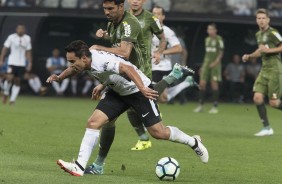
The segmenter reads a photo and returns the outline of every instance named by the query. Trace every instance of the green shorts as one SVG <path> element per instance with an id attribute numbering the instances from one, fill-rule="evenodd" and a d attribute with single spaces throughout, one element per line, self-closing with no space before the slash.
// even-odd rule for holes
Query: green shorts
<path id="1" fill-rule="evenodd" d="M 220 65 L 213 68 L 209 68 L 209 65 L 205 64 L 204 64 L 201 69 L 200 76 L 200 80 L 203 80 L 208 82 L 209 81 L 221 82 L 222 80 L 221 70 L 221 66 Z"/>
<path id="2" fill-rule="evenodd" d="M 278 73 L 276 72 L 272 73 L 263 71 L 261 71 L 258 76 L 256 80 L 254 85 L 253 90 L 255 92 L 261 93 L 268 96 L 269 98 L 274 100 L 276 99 L 280 99 L 282 94 L 282 73 Z"/>

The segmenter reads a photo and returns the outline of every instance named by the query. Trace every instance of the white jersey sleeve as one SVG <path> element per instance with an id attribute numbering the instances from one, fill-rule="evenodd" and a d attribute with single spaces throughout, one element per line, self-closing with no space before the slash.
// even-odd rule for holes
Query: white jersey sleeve
<path id="1" fill-rule="evenodd" d="M 31 50 L 32 48 L 31 40 L 30 36 L 26 35 L 25 35 L 27 43 L 26 48 L 26 50 Z"/>
<path id="2" fill-rule="evenodd" d="M 92 59 L 91 68 L 90 75 L 94 77 L 102 84 L 110 87 L 116 92 L 120 95 L 123 96 L 135 93 L 139 91 L 139 90 L 133 81 L 131 81 L 128 77 L 123 74 L 120 74 L 119 68 L 120 64 L 121 63 L 126 64 L 132 66 L 139 75 L 145 86 L 149 86 L 151 82 L 149 78 L 148 78 L 135 66 L 129 62 L 124 60 L 124 59 L 114 54 L 102 51 L 92 50 L 90 50 L 92 54 Z"/>
<path id="3" fill-rule="evenodd" d="M 159 64 L 154 64 L 154 62 L 152 62 L 152 71 L 168 71 L 172 70 L 171 55 L 162 55 L 161 59 Z M 168 27 L 167 26 L 163 26 L 163 27 L 165 38 L 167 42 L 167 48 L 170 48 L 177 45 L 180 45 L 180 42 L 175 33 L 175 32 Z M 159 43 L 159 39 L 154 35 L 152 42 L 152 52 L 156 51 L 158 48 Z"/>
<path id="4" fill-rule="evenodd" d="M 8 36 L 8 37 L 4 43 L 4 45 L 6 48 L 10 48 L 12 43 L 12 35 Z"/>

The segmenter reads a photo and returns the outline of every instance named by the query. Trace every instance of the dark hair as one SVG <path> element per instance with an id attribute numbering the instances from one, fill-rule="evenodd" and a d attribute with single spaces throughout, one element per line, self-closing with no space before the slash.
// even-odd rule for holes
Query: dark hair
<path id="1" fill-rule="evenodd" d="M 215 23 L 211 23 L 207 25 L 210 26 L 211 26 L 215 28 L 216 29 L 217 29 L 217 25 Z"/>
<path id="2" fill-rule="evenodd" d="M 256 11 L 256 15 L 259 14 L 265 14 L 268 18 L 269 16 L 268 10 L 261 8 Z"/>
<path id="3" fill-rule="evenodd" d="M 113 2 L 117 5 L 124 3 L 125 0 L 102 0 L 102 3 L 109 2 Z"/>
<path id="4" fill-rule="evenodd" d="M 153 9 L 155 8 L 160 9 L 162 10 L 162 14 L 165 15 L 165 11 L 163 7 L 159 6 L 154 6 Z"/>
<path id="5" fill-rule="evenodd" d="M 81 40 L 75 40 L 65 47 L 65 51 L 68 52 L 74 52 L 76 57 L 80 58 L 85 55 L 85 56 L 90 57 L 91 57 L 91 51 L 90 53 L 89 48 L 87 44 Z"/>

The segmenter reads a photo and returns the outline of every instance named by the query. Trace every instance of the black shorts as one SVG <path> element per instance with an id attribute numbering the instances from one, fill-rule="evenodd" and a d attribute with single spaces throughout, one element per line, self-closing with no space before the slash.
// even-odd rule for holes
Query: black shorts
<path id="1" fill-rule="evenodd" d="M 22 78 L 23 77 L 26 70 L 26 67 L 19 66 L 9 65 L 7 69 L 7 74 L 12 74 L 15 76 L 13 77 L 17 77 Z"/>
<path id="2" fill-rule="evenodd" d="M 108 117 L 110 122 L 116 118 L 124 112 L 131 107 L 135 110 L 137 114 L 141 119 L 145 127 L 149 127 L 161 121 L 160 113 L 158 109 L 158 106 L 156 102 L 147 98 L 140 92 L 135 93 L 130 95 L 122 96 L 121 96 L 115 92 L 111 89 L 105 93 L 105 97 L 99 101 L 98 105 L 97 105 L 96 109 L 98 109 L 105 113 Z"/>
<path id="3" fill-rule="evenodd" d="M 157 83 L 163 79 L 163 77 L 168 75 L 171 71 L 161 71 L 155 70 L 157 71 L 152 71 L 152 81 L 153 83 Z"/>

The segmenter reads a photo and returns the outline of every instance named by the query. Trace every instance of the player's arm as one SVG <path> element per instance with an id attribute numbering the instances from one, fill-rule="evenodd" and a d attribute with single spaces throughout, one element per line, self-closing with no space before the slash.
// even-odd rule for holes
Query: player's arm
<path id="1" fill-rule="evenodd" d="M 100 29 L 96 31 L 96 38 L 100 39 L 101 38 L 105 39 L 109 39 L 109 36 L 107 31 L 105 30 Z"/>
<path id="2" fill-rule="evenodd" d="M 158 50 L 153 53 L 152 58 L 154 58 L 156 64 L 158 64 L 160 61 L 161 55 L 165 53 L 162 52 L 164 52 L 166 48 L 167 42 L 165 38 L 164 32 L 163 32 L 159 34 L 156 34 L 156 35 L 159 40 Z"/>
<path id="3" fill-rule="evenodd" d="M 133 43 L 128 41 L 121 41 L 120 46 L 118 47 L 106 47 L 98 45 L 94 45 L 90 47 L 90 50 L 94 49 L 108 52 L 118 55 L 128 60 L 131 52 L 133 48 Z"/>
<path id="4" fill-rule="evenodd" d="M 260 45 L 259 47 L 259 51 L 262 53 L 269 53 L 267 54 L 276 53 L 281 53 L 282 51 L 282 44 L 281 44 L 277 47 L 273 48 L 269 48 L 263 45 Z"/>
<path id="5" fill-rule="evenodd" d="M 33 62 L 32 57 L 32 50 L 27 50 L 26 53 L 26 57 L 28 62 L 27 69 L 26 69 L 29 73 L 31 71 L 32 67 L 32 60 Z"/>
<path id="6" fill-rule="evenodd" d="M 121 74 L 125 74 L 134 82 L 137 87 L 142 93 L 144 96 L 155 101 L 158 96 L 158 92 L 149 88 L 145 86 L 144 86 L 143 82 L 141 78 L 134 68 L 135 67 L 125 64 L 124 64 L 120 62 L 119 67 L 119 73 Z"/>
<path id="7" fill-rule="evenodd" d="M 48 83 L 52 83 L 53 81 L 60 82 L 65 79 L 73 76 L 80 72 L 80 69 L 75 66 L 76 65 L 72 65 L 70 66 L 59 75 L 53 74 L 49 77 L 47 78 L 46 82 Z"/>
<path id="8" fill-rule="evenodd" d="M 8 48 L 4 46 L 2 49 L 0 59 L 0 66 L 2 66 L 4 62 L 4 59 L 6 55 L 8 52 Z"/>
<path id="9" fill-rule="evenodd" d="M 243 62 L 246 62 L 252 58 L 256 58 L 261 57 L 261 52 L 259 48 L 252 53 L 248 54 L 244 54 L 242 57 Z"/>
<path id="10" fill-rule="evenodd" d="M 179 44 L 177 45 L 176 45 L 165 50 L 163 52 L 164 55 L 169 55 L 181 53 L 183 50 L 181 45 Z"/>

